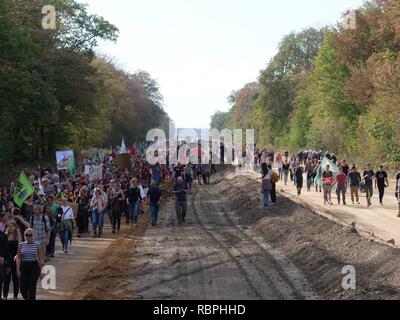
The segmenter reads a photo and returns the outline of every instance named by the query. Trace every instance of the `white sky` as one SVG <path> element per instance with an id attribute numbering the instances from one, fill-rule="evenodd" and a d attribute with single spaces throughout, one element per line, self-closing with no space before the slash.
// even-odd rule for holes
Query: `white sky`
<path id="1" fill-rule="evenodd" d="M 89 4 L 89 11 L 102 16 L 118 27 L 120 31 L 120 38 L 116 44 L 101 43 L 97 52 L 113 57 L 119 66 L 130 72 L 145 70 L 159 82 L 166 105 L 166 110 L 178 127 L 209 128 L 210 117 L 216 110 L 227 111 L 229 107 L 227 98 L 231 91 L 239 89 L 245 84 L 256 80 L 259 74 L 276 52 L 278 44 L 282 37 L 292 31 L 299 31 L 308 27 L 320 27 L 333 24 L 340 20 L 341 13 L 350 8 L 356 8 L 362 4 L 364 0 L 112 0 L 79 0 Z"/>

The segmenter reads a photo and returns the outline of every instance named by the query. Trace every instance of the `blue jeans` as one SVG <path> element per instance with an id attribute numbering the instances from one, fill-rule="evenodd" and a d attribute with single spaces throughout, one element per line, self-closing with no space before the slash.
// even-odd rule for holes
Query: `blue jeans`
<path id="1" fill-rule="evenodd" d="M 157 224 L 159 208 L 158 204 L 154 203 L 150 203 L 150 207 L 152 223 L 155 225 Z"/>
<path id="2" fill-rule="evenodd" d="M 63 251 L 67 251 L 68 249 L 69 235 L 69 231 L 70 230 L 67 229 L 63 230 Z"/>
<path id="3" fill-rule="evenodd" d="M 96 210 L 95 209 L 92 213 L 92 217 L 93 231 L 95 235 L 97 232 L 97 226 L 98 228 L 98 234 L 101 236 L 103 232 L 104 218 L 104 213 L 100 213 Z"/>
<path id="4" fill-rule="evenodd" d="M 130 204 L 130 218 L 131 222 L 137 223 L 138 219 L 139 211 L 139 200 Z"/>
<path id="5" fill-rule="evenodd" d="M 263 190 L 263 201 L 264 207 L 266 207 L 270 205 L 270 192 L 269 190 L 265 190 L 264 192 Z"/>

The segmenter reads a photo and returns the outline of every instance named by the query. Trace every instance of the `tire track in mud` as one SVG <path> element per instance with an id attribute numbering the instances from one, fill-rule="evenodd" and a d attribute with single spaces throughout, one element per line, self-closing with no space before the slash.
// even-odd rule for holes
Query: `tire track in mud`
<path id="1" fill-rule="evenodd" d="M 288 259 L 278 250 L 273 248 L 268 244 L 264 240 L 260 235 L 254 234 L 257 231 L 249 229 L 244 231 L 236 224 L 232 220 L 232 214 L 229 214 L 227 209 L 221 201 L 216 199 L 215 192 L 212 193 L 204 187 L 200 190 L 205 193 L 207 199 L 211 199 L 214 201 L 205 203 L 209 208 L 211 206 L 215 209 L 209 210 L 204 210 L 204 212 L 216 212 L 221 211 L 226 222 L 237 232 L 233 235 L 237 237 L 238 233 L 242 235 L 242 241 L 249 241 L 259 248 L 265 254 L 264 259 L 268 259 L 268 263 L 274 267 L 273 270 L 277 273 L 273 276 L 267 275 L 274 284 L 275 287 L 285 296 L 294 296 L 298 299 L 316 300 L 320 298 L 312 289 L 303 273 Z M 254 263 L 259 271 L 265 274 L 264 268 L 259 266 L 259 263 L 253 259 Z M 235 187 L 231 183 L 224 181 L 224 183 L 228 183 L 231 187 Z M 287 289 L 287 284 L 291 286 Z M 252 256 L 248 256 L 251 260 Z"/>
<path id="2" fill-rule="evenodd" d="M 272 299 L 273 295 L 271 297 L 271 291 L 269 286 L 263 286 L 263 288 L 260 288 L 264 281 L 264 279 L 251 279 L 251 272 L 247 272 L 243 264 L 246 264 L 248 269 L 250 264 L 249 263 L 241 262 L 238 258 L 234 257 L 237 252 L 234 248 L 230 246 L 226 246 L 223 241 L 209 229 L 215 231 L 215 228 L 207 228 L 202 220 L 201 220 L 199 212 L 196 207 L 196 199 L 198 195 L 198 190 L 193 196 L 191 200 L 191 207 L 193 211 L 194 216 L 198 224 L 207 235 L 214 240 L 216 245 L 223 251 L 236 266 L 238 270 L 245 280 L 248 286 L 251 290 L 255 297 L 260 300 L 265 299 Z M 265 292 L 269 291 L 269 296 L 265 298 Z"/>

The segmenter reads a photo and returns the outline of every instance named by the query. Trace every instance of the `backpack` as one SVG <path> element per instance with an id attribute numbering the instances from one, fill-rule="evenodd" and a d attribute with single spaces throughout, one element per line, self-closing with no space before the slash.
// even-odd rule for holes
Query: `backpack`
<path id="1" fill-rule="evenodd" d="M 272 175 L 272 182 L 275 184 L 279 182 L 279 174 L 277 172 L 273 172 Z"/>
<path id="2" fill-rule="evenodd" d="M 42 214 L 42 222 L 44 225 L 46 234 L 48 232 L 47 227 L 45 216 L 46 215 Z M 31 228 L 34 228 L 34 215 L 32 215 L 30 219 Z"/>

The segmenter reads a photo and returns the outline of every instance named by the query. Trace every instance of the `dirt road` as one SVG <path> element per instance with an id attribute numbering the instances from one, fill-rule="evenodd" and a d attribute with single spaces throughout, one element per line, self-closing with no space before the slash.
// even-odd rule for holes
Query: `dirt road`
<path id="1" fill-rule="evenodd" d="M 127 276 L 128 282 L 115 285 L 115 290 L 125 290 L 136 298 L 149 299 L 355 299 L 398 299 L 400 295 L 400 272 L 398 268 L 400 261 L 400 250 L 365 238 L 347 227 L 336 223 L 316 213 L 312 208 L 302 205 L 282 196 L 278 197 L 279 205 L 267 210 L 262 209 L 259 183 L 248 177 L 236 176 L 230 171 L 218 175 L 210 186 L 195 186 L 189 201 L 187 224 L 183 227 L 176 226 L 173 201 L 167 204 L 161 214 L 159 227 L 147 230 L 131 252 L 131 264 Z M 344 266 L 352 266 L 356 269 L 357 290 L 343 290 L 343 270 Z"/>
<path id="2" fill-rule="evenodd" d="M 187 223 L 184 227 L 177 226 L 172 200 L 163 210 L 159 227 L 148 230 L 136 247 L 133 257 L 135 268 L 134 276 L 131 282 L 132 291 L 144 299 L 292 299 L 312 299 L 317 297 L 300 271 L 277 251 L 271 248 L 254 229 L 247 229 L 235 223 L 224 203 L 206 186 L 196 186 L 189 200 Z"/>

